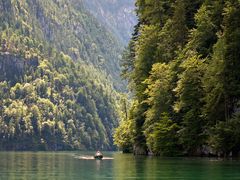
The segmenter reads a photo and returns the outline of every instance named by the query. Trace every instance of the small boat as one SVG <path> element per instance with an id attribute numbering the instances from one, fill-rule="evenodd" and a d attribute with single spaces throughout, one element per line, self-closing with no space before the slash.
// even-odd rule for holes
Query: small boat
<path id="1" fill-rule="evenodd" d="M 103 157 L 102 153 L 99 151 L 98 150 L 94 156 L 95 159 L 100 159 L 100 161 Z"/>

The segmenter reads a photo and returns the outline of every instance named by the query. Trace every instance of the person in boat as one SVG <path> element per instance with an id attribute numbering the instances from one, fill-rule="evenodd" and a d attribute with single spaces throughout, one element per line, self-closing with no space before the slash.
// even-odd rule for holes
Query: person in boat
<path id="1" fill-rule="evenodd" d="M 103 157 L 102 153 L 99 151 L 98 150 L 94 156 L 95 159 L 102 159 Z"/>

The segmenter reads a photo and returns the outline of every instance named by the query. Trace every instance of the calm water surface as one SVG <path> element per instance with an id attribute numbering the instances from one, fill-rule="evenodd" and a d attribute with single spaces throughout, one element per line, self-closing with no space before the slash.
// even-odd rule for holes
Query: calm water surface
<path id="1" fill-rule="evenodd" d="M 16 180 L 35 179 L 58 180 L 73 180 L 81 179 L 85 180 L 98 179 L 115 179 L 117 180 L 128 179 L 191 179 L 195 180 L 202 179 L 200 180 L 235 179 L 240 179 L 240 160 L 228 160 L 201 158 L 168 158 L 146 157 L 135 157 L 131 155 L 126 155 L 119 153 L 113 153 L 105 152 L 104 155 L 115 159 L 110 160 L 87 160 L 79 159 L 78 157 L 86 155 L 91 155 L 95 153 L 91 152 L 13 152 L 0 152 L 0 180 Z"/>

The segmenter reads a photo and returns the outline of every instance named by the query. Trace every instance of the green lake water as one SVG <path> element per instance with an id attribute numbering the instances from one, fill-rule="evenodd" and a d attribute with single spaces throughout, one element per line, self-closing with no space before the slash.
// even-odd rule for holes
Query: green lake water
<path id="1" fill-rule="evenodd" d="M 231 160 L 201 158 L 171 158 L 149 157 L 135 157 L 132 155 L 128 155 L 117 153 L 104 152 L 104 156 L 111 157 L 114 159 L 102 160 L 93 160 L 79 159 L 79 157 L 87 155 L 93 155 L 93 152 L 0 152 L 0 180 L 20 180 L 31 179 L 60 180 L 79 180 L 81 179 L 85 180 L 98 179 L 114 179 L 118 180 L 127 179 L 178 179 L 176 180 L 185 179 L 191 179 L 195 180 L 199 179 L 204 180 L 231 179 L 229 180 L 240 179 L 240 160 Z"/>

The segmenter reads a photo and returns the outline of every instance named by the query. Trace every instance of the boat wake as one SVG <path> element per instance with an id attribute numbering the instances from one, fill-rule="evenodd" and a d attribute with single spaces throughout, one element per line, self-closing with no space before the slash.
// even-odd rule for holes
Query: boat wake
<path id="1" fill-rule="evenodd" d="M 84 160 L 94 160 L 96 159 L 92 156 L 79 156 L 75 155 L 74 158 Z M 103 157 L 102 160 L 112 160 L 115 158 L 109 157 Z"/>

